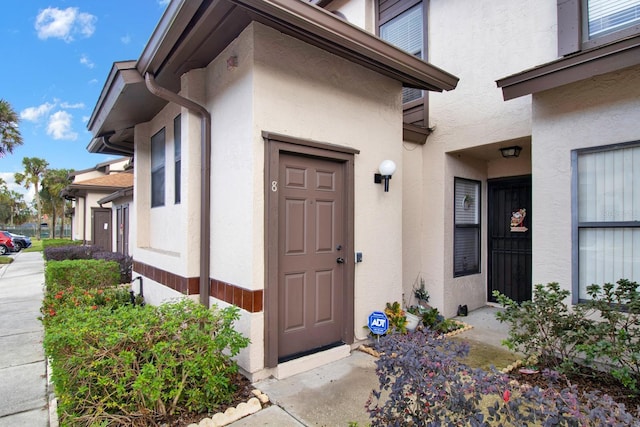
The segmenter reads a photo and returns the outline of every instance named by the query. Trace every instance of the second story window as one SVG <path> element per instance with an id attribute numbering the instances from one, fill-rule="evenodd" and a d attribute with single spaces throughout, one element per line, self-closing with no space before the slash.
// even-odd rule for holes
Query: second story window
<path id="1" fill-rule="evenodd" d="M 583 50 L 594 48 L 632 36 L 640 33 L 640 0 L 557 0 L 558 32 L 558 50 L 559 56 L 565 56 Z"/>
<path id="2" fill-rule="evenodd" d="M 151 137 L 151 207 L 164 206 L 165 190 L 165 130 L 164 128 Z"/>
<path id="3" fill-rule="evenodd" d="M 640 0 L 587 0 L 587 13 L 588 29 L 587 38 L 591 39 L 622 30 L 629 27 L 640 25 Z"/>
<path id="4" fill-rule="evenodd" d="M 422 0 L 377 0 L 377 33 L 380 38 L 397 47 L 423 60 L 427 60 L 427 10 L 427 3 Z M 404 123 L 426 128 L 428 127 L 428 111 L 427 92 L 419 89 L 404 87 L 402 93 L 402 97 L 404 113 Z"/>
<path id="5" fill-rule="evenodd" d="M 389 20 L 381 24 L 379 28 L 380 38 L 422 59 L 424 42 L 423 31 L 423 7 L 422 3 L 418 3 Z M 422 91 L 418 89 L 408 88 L 403 88 L 403 103 L 405 103 L 422 98 Z"/>

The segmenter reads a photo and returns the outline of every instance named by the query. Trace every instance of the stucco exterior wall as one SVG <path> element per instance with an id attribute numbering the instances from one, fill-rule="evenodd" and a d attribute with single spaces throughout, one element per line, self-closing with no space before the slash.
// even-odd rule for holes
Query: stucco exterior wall
<path id="1" fill-rule="evenodd" d="M 635 141 L 640 140 L 640 130 L 636 124 L 640 115 L 640 67 L 633 67 L 617 72 L 607 74 L 537 94 L 533 99 L 533 179 L 535 215 L 532 219 L 536 232 L 533 241 L 533 283 L 559 282 L 563 288 L 571 289 L 572 244 L 571 237 L 571 196 L 571 151 L 575 149 Z"/>
<path id="2" fill-rule="evenodd" d="M 529 174 L 531 170 L 528 153 L 515 161 L 500 159 L 498 149 L 502 142 L 531 138 L 531 96 L 505 102 L 495 80 L 556 58 L 556 6 L 554 2 L 531 2 L 524 0 L 501 2 L 486 0 L 470 2 L 459 0 L 430 0 L 428 16 L 428 61 L 461 78 L 455 90 L 442 93 L 429 93 L 430 126 L 434 128 L 425 146 L 416 148 L 422 157 L 423 188 L 405 186 L 405 214 L 403 220 L 405 225 L 404 254 L 421 253 L 420 261 L 411 255 L 405 260 L 404 275 L 408 276 L 423 275 L 433 303 L 446 317 L 455 316 L 458 304 L 467 304 L 470 310 L 486 303 L 486 179 L 491 178 Z M 482 225 L 481 274 L 453 278 L 453 184 L 456 177 L 481 180 L 483 194 Z M 422 223 L 412 218 L 417 210 L 406 201 L 420 199 Z M 411 293 L 411 287 L 405 282 L 405 293 Z"/>
<path id="3" fill-rule="evenodd" d="M 383 309 L 386 302 L 402 301 L 402 226 L 403 170 L 400 83 L 392 80 L 260 25 L 253 25 L 256 36 L 255 58 L 256 70 L 254 93 L 254 145 L 256 149 L 256 181 L 262 183 L 253 188 L 263 194 L 262 171 L 264 143 L 260 134 L 263 130 L 355 148 L 361 151 L 355 157 L 355 250 L 363 252 L 363 262 L 355 265 L 355 320 L 354 331 L 357 339 L 366 338 L 363 328 L 371 311 Z M 390 192 L 384 193 L 382 186 L 373 183 L 373 177 L 381 161 L 389 158 L 398 165 L 390 185 Z M 262 224 L 263 213 L 260 205 L 253 224 Z M 262 259 L 261 251 L 256 258 Z"/>

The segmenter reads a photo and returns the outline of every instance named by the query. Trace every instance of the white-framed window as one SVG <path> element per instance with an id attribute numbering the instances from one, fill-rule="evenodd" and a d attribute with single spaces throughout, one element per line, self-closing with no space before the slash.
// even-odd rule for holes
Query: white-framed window
<path id="1" fill-rule="evenodd" d="M 151 207 L 155 207 L 164 206 L 165 202 L 165 127 L 151 137 Z"/>
<path id="2" fill-rule="evenodd" d="M 577 278 L 578 300 L 588 299 L 586 290 L 589 285 L 594 284 L 616 283 L 620 278 L 640 282 L 640 142 L 574 151 L 575 202 L 574 219 L 574 245 L 578 245 L 573 257 L 577 257 L 577 275 L 574 270 L 574 282 Z"/>
<path id="3" fill-rule="evenodd" d="M 480 271 L 480 245 L 481 241 L 480 212 L 480 191 L 481 185 L 480 181 L 454 177 L 454 277 L 479 273 Z"/>
<path id="4" fill-rule="evenodd" d="M 174 203 L 178 205 L 181 201 L 181 115 L 174 118 L 174 185 Z"/>

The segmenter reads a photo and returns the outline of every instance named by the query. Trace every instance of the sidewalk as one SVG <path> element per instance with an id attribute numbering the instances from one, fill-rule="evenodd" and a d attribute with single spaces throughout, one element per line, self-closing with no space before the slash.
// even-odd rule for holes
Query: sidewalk
<path id="1" fill-rule="evenodd" d="M 43 327 L 38 318 L 43 295 L 44 273 L 44 265 L 41 252 L 21 253 L 13 255 L 14 263 L 0 266 L 0 354 L 0 427 L 49 427 L 49 418 L 46 369 L 42 344 L 43 334 Z"/>

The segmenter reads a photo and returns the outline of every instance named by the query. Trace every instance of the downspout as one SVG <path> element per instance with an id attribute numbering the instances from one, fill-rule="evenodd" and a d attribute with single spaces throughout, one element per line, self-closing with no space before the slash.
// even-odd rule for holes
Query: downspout
<path id="1" fill-rule="evenodd" d="M 201 190 L 200 225 L 201 229 L 200 250 L 200 274 L 199 281 L 200 301 L 205 307 L 209 307 L 210 288 L 209 284 L 210 268 L 210 187 L 211 169 L 210 165 L 211 159 L 211 117 L 207 109 L 197 103 L 178 94 L 157 85 L 153 74 L 147 72 L 144 77 L 147 89 L 154 95 L 160 98 L 177 104 L 200 116 L 201 122 Z"/>
<path id="2" fill-rule="evenodd" d="M 86 235 L 86 227 L 87 223 L 86 219 L 87 213 L 87 203 L 86 196 L 79 196 L 77 197 L 82 197 L 83 201 L 83 214 L 82 219 L 83 233 L 82 237 L 83 241 L 84 246 L 85 245 L 87 244 Z"/>

